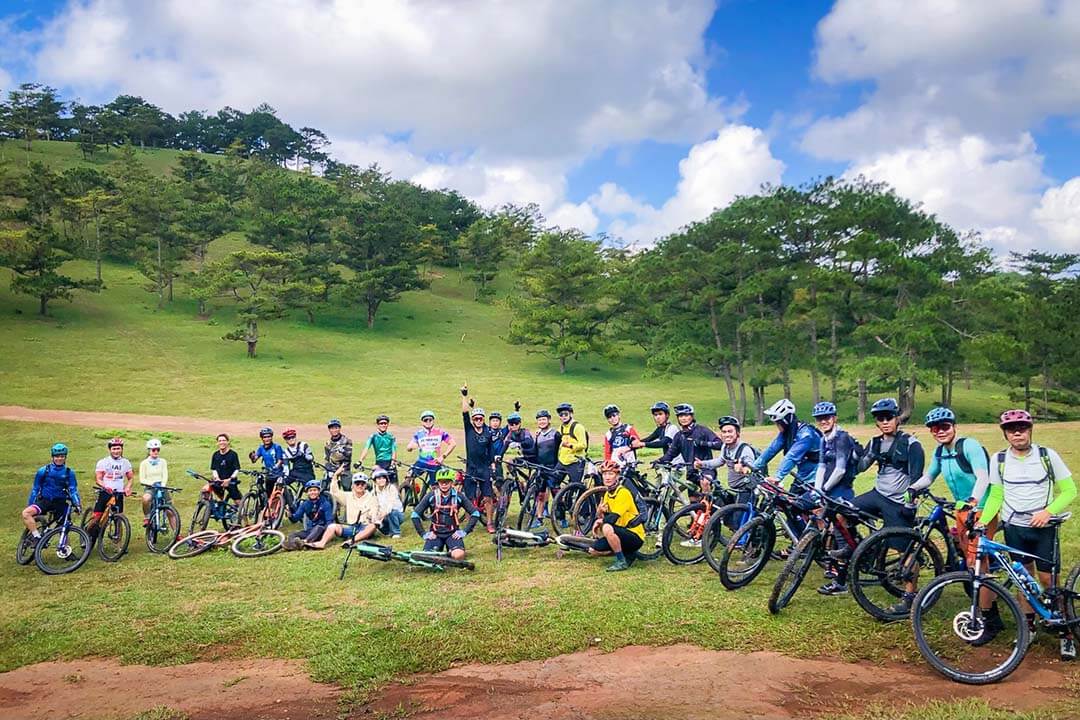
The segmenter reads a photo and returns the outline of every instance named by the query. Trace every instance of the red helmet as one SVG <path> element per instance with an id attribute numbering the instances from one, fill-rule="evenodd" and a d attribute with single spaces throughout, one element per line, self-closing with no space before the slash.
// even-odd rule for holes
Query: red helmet
<path id="1" fill-rule="evenodd" d="M 296 428 L 288 427 L 283 430 L 282 437 L 285 439 L 291 439 L 296 437 L 297 433 Z"/>
<path id="2" fill-rule="evenodd" d="M 599 465 L 598 469 L 601 474 L 612 472 L 619 472 L 621 468 L 618 463 L 612 460 L 608 460 L 603 462 Z"/>
<path id="3" fill-rule="evenodd" d="M 1023 423 L 1033 427 L 1034 422 L 1033 418 L 1027 411 L 1020 409 L 1012 409 L 1001 413 L 999 425 L 1003 427 L 1008 424 L 1018 424 Z"/>
<path id="4" fill-rule="evenodd" d="M 119 437 L 114 437 L 109 439 L 107 443 L 107 447 L 110 448 L 117 446 L 124 447 L 124 442 L 123 438 Z"/>

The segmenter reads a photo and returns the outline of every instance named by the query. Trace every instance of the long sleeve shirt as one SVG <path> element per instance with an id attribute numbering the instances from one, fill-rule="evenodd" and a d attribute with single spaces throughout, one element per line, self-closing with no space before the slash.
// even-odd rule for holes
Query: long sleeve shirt
<path id="1" fill-rule="evenodd" d="M 788 433 L 784 432 L 778 433 L 776 437 L 757 459 L 753 469 L 761 471 L 779 452 L 784 451 L 784 457 L 776 472 L 776 477 L 781 480 L 794 471 L 797 480 L 803 483 L 812 482 L 817 468 L 820 445 L 820 434 L 814 429 L 804 423 L 800 423 L 789 446 L 785 447 Z"/>

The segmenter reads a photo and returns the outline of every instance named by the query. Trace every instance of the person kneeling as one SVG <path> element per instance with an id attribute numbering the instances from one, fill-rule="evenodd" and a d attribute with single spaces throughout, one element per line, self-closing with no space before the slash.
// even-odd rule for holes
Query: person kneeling
<path id="1" fill-rule="evenodd" d="M 353 544 L 372 537 L 375 533 L 382 519 L 378 500 L 374 494 L 370 492 L 369 479 L 367 475 L 359 472 L 352 475 L 351 493 L 345 497 L 345 523 L 333 523 L 328 525 L 318 541 L 304 543 L 309 548 L 323 550 L 329 542 L 337 536 Z"/>
<path id="2" fill-rule="evenodd" d="M 597 538 L 588 552 L 594 556 L 615 555 L 616 561 L 606 569 L 609 571 L 627 570 L 644 542 L 644 517 L 640 512 L 630 490 L 619 484 L 619 467 L 616 463 L 609 461 L 601 465 L 602 478 L 606 492 L 597 510 L 597 518 L 593 527 L 593 533 Z"/>
<path id="3" fill-rule="evenodd" d="M 284 544 L 285 550 L 295 550 L 304 547 L 305 543 L 321 538 L 326 529 L 333 522 L 333 510 L 331 502 L 328 497 L 322 496 L 322 488 L 319 480 L 310 480 L 305 483 L 304 490 L 307 495 L 306 499 L 296 504 L 289 514 L 290 522 L 305 522 L 305 529 L 291 533 Z"/>
<path id="4" fill-rule="evenodd" d="M 410 515 L 417 534 L 422 536 L 425 542 L 424 552 L 437 552 L 448 551 L 452 559 L 461 560 L 465 558 L 464 537 L 473 529 L 480 518 L 480 512 L 468 497 L 452 486 L 457 476 L 453 470 L 442 468 L 436 472 L 436 485 L 420 502 Z M 459 527 L 457 515 L 459 507 L 464 509 L 469 517 L 468 526 L 463 529 Z M 421 522 L 421 516 L 430 509 L 431 513 L 431 525 L 429 531 L 425 534 Z"/>

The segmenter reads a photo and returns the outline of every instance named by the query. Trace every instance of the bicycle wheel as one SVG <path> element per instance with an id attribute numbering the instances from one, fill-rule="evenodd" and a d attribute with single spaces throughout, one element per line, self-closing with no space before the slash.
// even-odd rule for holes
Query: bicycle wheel
<path id="1" fill-rule="evenodd" d="M 778 576 L 768 602 L 768 609 L 771 614 L 777 614 L 788 605 L 813 563 L 821 540 L 821 532 L 816 528 L 808 528 L 805 532 Z"/>
<path id="2" fill-rule="evenodd" d="M 724 587 L 729 590 L 737 590 L 750 584 L 762 571 L 770 558 L 776 539 L 775 527 L 772 521 L 766 517 L 758 516 L 742 527 L 735 533 L 719 555 L 719 578 Z M 706 548 L 706 557 L 713 552 L 711 548 Z"/>
<path id="3" fill-rule="evenodd" d="M 173 544 L 168 551 L 168 556 L 173 559 L 181 559 L 193 557 L 209 550 L 215 546 L 220 533 L 213 530 L 204 530 L 189 535 Z"/>
<path id="4" fill-rule="evenodd" d="M 570 528 L 570 517 L 579 498 L 587 489 L 584 483 L 569 483 L 558 491 L 551 500 L 548 518 L 553 534 L 559 534 Z M 583 532 L 588 532 L 589 528 Z"/>
<path id="5" fill-rule="evenodd" d="M 750 503 L 730 503 L 714 509 L 713 515 L 710 519 L 711 536 L 702 540 L 711 543 L 713 548 L 720 548 L 726 546 L 735 532 L 743 525 L 750 521 L 757 514 L 752 514 L 752 509 Z"/>
<path id="6" fill-rule="evenodd" d="M 1064 606 L 1064 613 L 1067 620 L 1074 621 L 1080 616 L 1080 591 L 1078 591 L 1077 586 L 1080 581 L 1080 564 L 1076 564 L 1070 572 L 1063 586 L 1064 594 L 1063 602 Z M 1075 629 L 1073 632 L 1074 636 L 1078 633 Z"/>
<path id="7" fill-rule="evenodd" d="M 34 551 L 39 538 L 35 538 L 28 530 L 24 528 L 19 540 L 16 550 L 16 562 L 20 565 L 25 566 L 32 562 L 34 558 Z"/>
<path id="8" fill-rule="evenodd" d="M 945 562 L 938 547 L 929 538 L 925 540 L 917 530 L 893 527 L 878 531 L 859 544 L 850 560 L 848 586 L 855 600 L 866 612 L 879 621 L 892 622 L 904 619 L 910 612 L 889 612 L 911 583 L 916 588 L 928 580 L 945 572 Z"/>
<path id="9" fill-rule="evenodd" d="M 72 525 L 55 527 L 45 533 L 39 541 L 34 550 L 34 560 L 38 568 L 45 574 L 53 575 L 70 573 L 82 566 L 89 557 L 92 549 L 92 543 L 86 531 L 81 528 Z"/>
<path id="10" fill-rule="evenodd" d="M 569 523 L 569 529 L 576 534 L 586 535 L 591 532 L 597 516 L 597 510 L 606 491 L 603 487 L 589 489 L 579 493 L 570 513 Z"/>
<path id="11" fill-rule="evenodd" d="M 471 571 L 475 571 L 475 565 L 472 561 L 455 559 L 447 555 L 436 553 L 432 553 L 412 552 L 411 558 L 418 561 L 425 562 L 446 567 L 453 567 L 465 569 Z"/>
<path id="12" fill-rule="evenodd" d="M 101 558 L 107 562 L 117 562 L 126 553 L 130 542 L 131 528 L 129 520 L 123 514 L 112 512 L 106 517 L 98 535 L 97 542 L 98 551 Z"/>
<path id="13" fill-rule="evenodd" d="M 528 531 L 542 514 L 543 508 L 539 506 L 538 499 L 539 493 L 537 488 L 533 485 L 527 492 L 522 502 L 516 525 L 518 530 Z"/>
<path id="14" fill-rule="evenodd" d="M 1029 643 L 1029 631 L 1018 604 L 1009 592 L 996 581 L 984 578 L 978 584 L 992 594 L 1002 629 L 988 643 L 982 640 L 988 624 L 988 618 L 973 599 L 976 592 L 972 574 L 965 570 L 939 576 L 925 585 L 915 597 L 912 607 L 912 626 L 919 651 L 930 665 L 941 674 L 956 682 L 979 685 L 996 682 L 1008 676 L 1022 662 Z"/>
<path id="15" fill-rule="evenodd" d="M 180 531 L 180 517 L 178 511 L 173 506 L 158 506 L 151 514 L 149 521 L 145 529 L 145 539 L 148 550 L 153 553 L 158 554 L 166 553 L 171 545 L 176 541 Z"/>
<path id="16" fill-rule="evenodd" d="M 210 517 L 210 504 L 207 499 L 203 498 L 198 501 L 189 526 L 189 534 L 193 534 L 207 529 Z"/>
<path id="17" fill-rule="evenodd" d="M 643 525 L 645 536 L 642 546 L 637 552 L 637 558 L 643 560 L 655 560 L 661 555 L 662 537 L 665 524 L 664 513 L 658 500 L 651 498 L 643 499 L 644 508 L 639 507 L 645 518 Z"/>
<path id="18" fill-rule="evenodd" d="M 664 556 L 672 563 L 678 565 L 690 565 L 700 563 L 704 558 L 703 543 L 705 539 L 704 529 L 707 525 L 707 521 L 701 522 L 701 515 L 705 507 L 704 503 L 699 502 L 687 505 L 677 511 L 664 525 L 661 544 Z M 710 536 L 710 543 L 712 540 L 714 536 Z"/>
<path id="19" fill-rule="evenodd" d="M 249 525 L 258 522 L 265 504 L 263 499 L 263 495 L 259 492 L 249 491 L 244 497 L 241 502 L 239 514 L 239 520 L 242 525 Z"/>
<path id="20" fill-rule="evenodd" d="M 257 532 L 239 536 L 230 544 L 230 550 L 235 557 L 248 558 L 266 556 L 278 551 L 283 547 L 285 536 L 281 531 L 267 528 Z"/>

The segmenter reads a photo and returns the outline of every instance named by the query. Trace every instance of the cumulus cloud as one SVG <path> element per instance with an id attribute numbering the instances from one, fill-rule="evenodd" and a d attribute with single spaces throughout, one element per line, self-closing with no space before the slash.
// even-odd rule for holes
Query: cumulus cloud
<path id="1" fill-rule="evenodd" d="M 1060 186 L 1048 189 L 1043 195 L 1038 206 L 1033 210 L 1033 217 L 1045 231 L 1056 247 L 1073 252 L 1080 252 L 1080 177 L 1074 177 Z"/>

